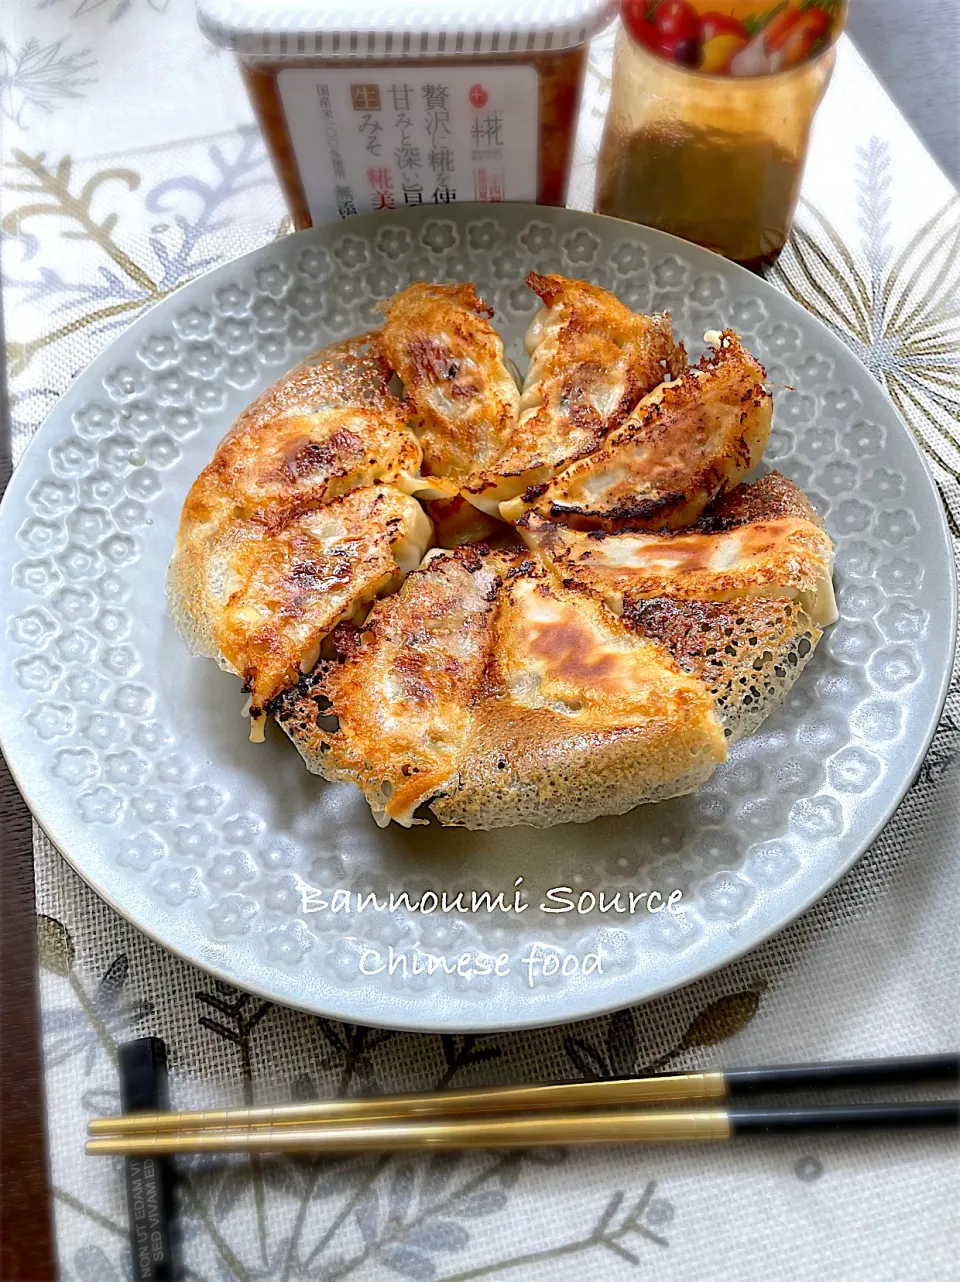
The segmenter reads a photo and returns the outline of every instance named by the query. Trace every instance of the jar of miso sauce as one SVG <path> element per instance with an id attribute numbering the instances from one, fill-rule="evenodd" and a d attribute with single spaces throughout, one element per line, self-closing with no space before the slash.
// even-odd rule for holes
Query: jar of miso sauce
<path id="1" fill-rule="evenodd" d="M 386 4 L 381 0 L 303 0 L 277 7 L 271 0 L 198 0 L 199 24 L 212 41 L 235 52 L 296 228 L 379 210 L 467 201 L 530 201 L 562 206 L 566 195 L 589 39 L 615 17 L 617 0 L 472 0 L 460 11 L 433 0 L 415 4 Z"/>

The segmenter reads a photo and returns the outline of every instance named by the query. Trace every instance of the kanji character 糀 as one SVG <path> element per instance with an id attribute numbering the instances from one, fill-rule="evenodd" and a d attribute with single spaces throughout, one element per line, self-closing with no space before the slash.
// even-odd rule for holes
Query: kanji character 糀
<path id="1" fill-rule="evenodd" d="M 371 190 L 371 196 L 372 208 L 374 212 L 385 209 L 396 209 L 396 201 L 393 191 L 393 174 L 389 168 L 382 167 L 368 169 L 367 175 Z"/>
<path id="2" fill-rule="evenodd" d="M 455 165 L 454 152 L 449 148 L 445 146 L 430 150 L 428 159 L 431 168 L 438 176 L 453 172 Z"/>
<path id="3" fill-rule="evenodd" d="M 499 111 L 487 113 L 485 117 L 475 116 L 471 129 L 471 133 L 474 141 L 478 146 L 482 144 L 491 147 L 499 147 L 503 145 L 502 137 L 503 113 Z"/>

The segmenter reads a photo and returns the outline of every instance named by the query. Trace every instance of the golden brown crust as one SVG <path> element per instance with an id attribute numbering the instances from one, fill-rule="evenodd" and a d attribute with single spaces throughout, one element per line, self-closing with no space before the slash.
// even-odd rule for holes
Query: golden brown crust
<path id="1" fill-rule="evenodd" d="M 255 519 L 269 507 L 271 519 L 279 521 L 360 486 L 418 476 L 423 456 L 415 435 L 408 429 L 404 407 L 389 391 L 390 371 L 367 335 L 358 336 L 311 356 L 268 389 L 246 409 L 220 443 L 212 460 L 193 483 L 180 517 L 183 538 L 225 519 Z"/>
<path id="2" fill-rule="evenodd" d="M 419 281 L 381 306 L 388 318 L 376 338 L 380 353 L 402 381 L 405 397 L 418 422 L 418 430 L 428 470 L 463 482 L 476 467 L 488 465 L 503 449 L 516 423 L 519 404 L 518 388 L 503 362 L 503 342 L 486 320 L 493 312 L 479 299 L 472 284 L 431 285 Z"/>
<path id="3" fill-rule="evenodd" d="M 353 782 L 361 788 L 374 811 L 409 821 L 417 807 L 455 776 L 459 756 L 469 731 L 472 697 L 481 680 L 490 649 L 490 624 L 504 567 L 501 555 L 472 547 L 430 557 L 422 568 L 412 573 L 398 593 L 378 603 L 361 630 L 336 634 L 340 659 L 323 663 L 307 692 L 285 698 L 279 719 L 310 764 L 332 778 Z M 319 717 L 330 714 L 339 719 L 336 731 L 330 732 Z"/>
<path id="4" fill-rule="evenodd" d="M 528 548 L 546 560 L 563 583 L 597 592 L 614 611 L 622 611 L 625 600 L 667 596 L 682 600 L 721 601 L 750 596 L 796 597 L 804 593 L 814 599 L 830 577 L 834 548 L 805 498 L 789 481 L 775 473 L 775 480 L 740 486 L 712 519 L 719 525 L 676 532 L 585 533 L 544 519 L 532 511 L 517 526 Z M 781 515 L 799 510 L 814 516 Z"/>
<path id="5" fill-rule="evenodd" d="M 250 526 L 216 551 L 222 558 L 223 599 L 215 621 L 217 644 L 226 661 L 243 679 L 251 697 L 251 715 L 257 717 L 268 702 L 314 665 L 323 640 L 342 619 L 356 615 L 378 597 L 397 588 L 403 576 L 401 546 L 412 542 L 411 562 L 417 564 L 429 535 L 427 520 L 416 501 L 393 487 L 379 486 L 353 492 L 274 528 Z"/>
<path id="6" fill-rule="evenodd" d="M 358 783 L 376 812 L 404 824 L 413 822 L 417 808 L 428 801 L 444 822 L 484 828 L 519 822 L 541 825 L 626 810 L 643 801 L 699 786 L 725 754 L 723 735 L 703 683 L 683 673 L 660 644 L 634 636 L 598 603 L 561 589 L 523 553 L 462 548 L 433 557 L 406 580 L 398 595 L 377 604 L 359 633 L 350 635 L 340 662 L 329 662 L 307 695 L 285 699 L 281 721 L 307 757 L 322 755 L 323 772 Z M 332 733 L 322 723 L 329 714 L 339 719 Z M 303 698 L 314 702 L 313 729 Z"/>
<path id="7" fill-rule="evenodd" d="M 749 598 L 726 602 L 687 601 L 664 596 L 624 602 L 623 620 L 633 631 L 664 644 L 680 667 L 703 681 L 712 694 L 730 744 L 753 732 L 778 705 L 810 659 L 822 632 L 801 604 L 794 600 Z"/>
<path id="8" fill-rule="evenodd" d="M 303 363 L 254 402 L 237 422 L 187 495 L 169 576 L 170 607 L 193 647 L 243 677 L 257 726 L 273 711 L 314 772 L 360 786 L 379 822 L 416 823 L 425 804 L 442 823 L 478 828 L 588 820 L 696 789 L 725 757 L 725 743 L 753 730 L 779 701 L 811 654 L 831 606 L 832 545 L 805 496 L 776 472 L 751 485 L 737 483 L 766 445 L 771 410 L 762 368 L 728 331 L 695 370 L 685 370 L 667 318 L 636 316 L 605 291 L 583 282 L 532 273 L 528 281 L 547 308 L 529 335 L 534 356 L 522 399 L 504 365 L 502 346 L 472 285 L 413 285 L 388 303 L 384 330 L 339 344 Z M 403 401 L 391 390 L 395 374 L 403 381 Z"/>
<path id="9" fill-rule="evenodd" d="M 489 469 L 476 471 L 464 487 L 473 497 L 501 501 L 521 494 L 527 487 L 551 479 L 558 470 L 595 450 L 611 430 L 620 425 L 643 396 L 669 376 L 677 376 L 687 364 L 683 347 L 674 341 L 669 315 L 637 315 L 606 290 L 583 281 L 530 272 L 526 282 L 545 305 L 528 329 L 526 344 L 531 363 L 521 396 L 519 421 L 504 452 Z"/>
<path id="10" fill-rule="evenodd" d="M 760 459 L 769 437 L 772 399 L 764 384 L 765 371 L 731 331 L 725 331 L 715 352 L 671 382 L 661 384 L 641 400 L 624 424 L 609 434 L 601 447 L 560 473 L 551 484 L 528 491 L 522 498 L 501 506 L 501 516 L 514 520 L 530 509 L 579 529 L 631 530 L 680 528 L 694 524 L 708 504 L 735 486 Z"/>
<path id="11" fill-rule="evenodd" d="M 749 484 L 741 484 L 719 498 L 707 508 L 701 517 L 697 528 L 706 532 L 718 532 L 735 528 L 743 524 L 783 519 L 806 520 L 823 529 L 823 523 L 807 496 L 794 484 L 775 469 Z"/>
<path id="12" fill-rule="evenodd" d="M 393 551 L 403 558 L 410 543 L 414 565 L 430 537 L 429 521 L 408 493 L 431 486 L 421 475 L 420 445 L 406 424 L 406 412 L 389 390 L 390 371 L 366 334 L 313 355 L 266 391 L 243 412 L 194 483 L 183 506 L 168 582 L 169 603 L 180 630 L 194 648 L 242 676 L 252 696 L 253 715 L 313 662 L 326 630 L 399 582 L 402 572 Z M 340 540 L 320 537 L 321 526 L 332 530 L 331 521 L 344 531 Z"/>

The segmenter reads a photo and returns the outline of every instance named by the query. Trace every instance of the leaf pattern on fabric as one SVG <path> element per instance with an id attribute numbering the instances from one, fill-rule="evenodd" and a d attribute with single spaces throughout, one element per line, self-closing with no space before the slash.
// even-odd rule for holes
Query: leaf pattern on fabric
<path id="1" fill-rule="evenodd" d="M 62 108 L 67 102 L 83 97 L 96 79 L 92 74 L 97 65 L 97 59 L 89 48 L 73 49 L 71 40 L 63 39 L 44 44 L 37 37 L 31 37 L 17 48 L 0 37 L 0 114 L 18 127 L 28 129 L 38 114 L 48 114 Z"/>
<path id="2" fill-rule="evenodd" d="M 856 184 L 861 240 L 858 254 L 850 249 L 824 213 L 806 202 L 788 245 L 769 277 L 838 334 L 884 387 L 924 449 L 944 499 L 953 534 L 960 537 L 960 447 L 957 440 L 957 424 L 960 419 L 960 196 L 954 195 L 930 215 L 896 253 L 890 239 L 891 163 L 888 144 L 875 136 L 857 150 Z"/>
<path id="3" fill-rule="evenodd" d="M 74 261 L 77 275 L 70 279 L 61 271 L 39 263 L 35 274 L 18 275 L 7 262 L 4 287 L 26 304 L 43 299 L 45 313 L 58 322 L 28 340 L 8 335 L 7 351 L 10 376 L 16 379 L 45 350 L 86 329 L 103 337 L 134 319 L 144 308 L 167 297 L 179 285 L 221 262 L 225 251 L 212 249 L 212 241 L 228 230 L 231 220 L 224 210 L 245 193 L 272 185 L 262 139 L 251 129 L 243 129 L 227 143 L 211 143 L 206 151 L 212 175 L 207 180 L 191 174 L 163 180 L 146 188 L 141 173 L 125 166 L 100 169 L 82 182 L 74 177 L 74 160 L 66 155 L 53 164 L 43 153 L 32 155 L 16 147 L 13 152 L 16 168 L 7 188 L 20 195 L 1 223 L 4 233 L 20 240 L 23 263 L 30 263 L 39 251 L 41 227 L 53 218 L 61 235 L 89 243 L 90 251 Z M 147 239 L 148 254 L 126 248 L 118 231 L 124 191 L 140 198 L 146 212 L 166 218 Z M 113 208 L 102 211 L 107 193 Z"/>
<path id="4" fill-rule="evenodd" d="M 70 973 L 76 960 L 76 951 L 69 933 L 62 923 L 53 918 L 38 913 L 37 921 L 38 935 L 38 954 L 40 965 L 46 969 L 64 977 Z"/>

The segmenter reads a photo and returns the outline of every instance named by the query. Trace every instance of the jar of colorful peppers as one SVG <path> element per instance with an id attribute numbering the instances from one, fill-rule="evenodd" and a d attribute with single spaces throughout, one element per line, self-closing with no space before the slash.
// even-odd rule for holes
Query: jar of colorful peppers
<path id="1" fill-rule="evenodd" d="M 836 40 L 845 20 L 846 0 L 624 0 L 615 51 L 611 100 L 598 167 L 596 210 L 660 228 L 714 250 L 755 270 L 774 261 L 787 240 L 797 200 L 812 120 L 832 72 Z"/>

